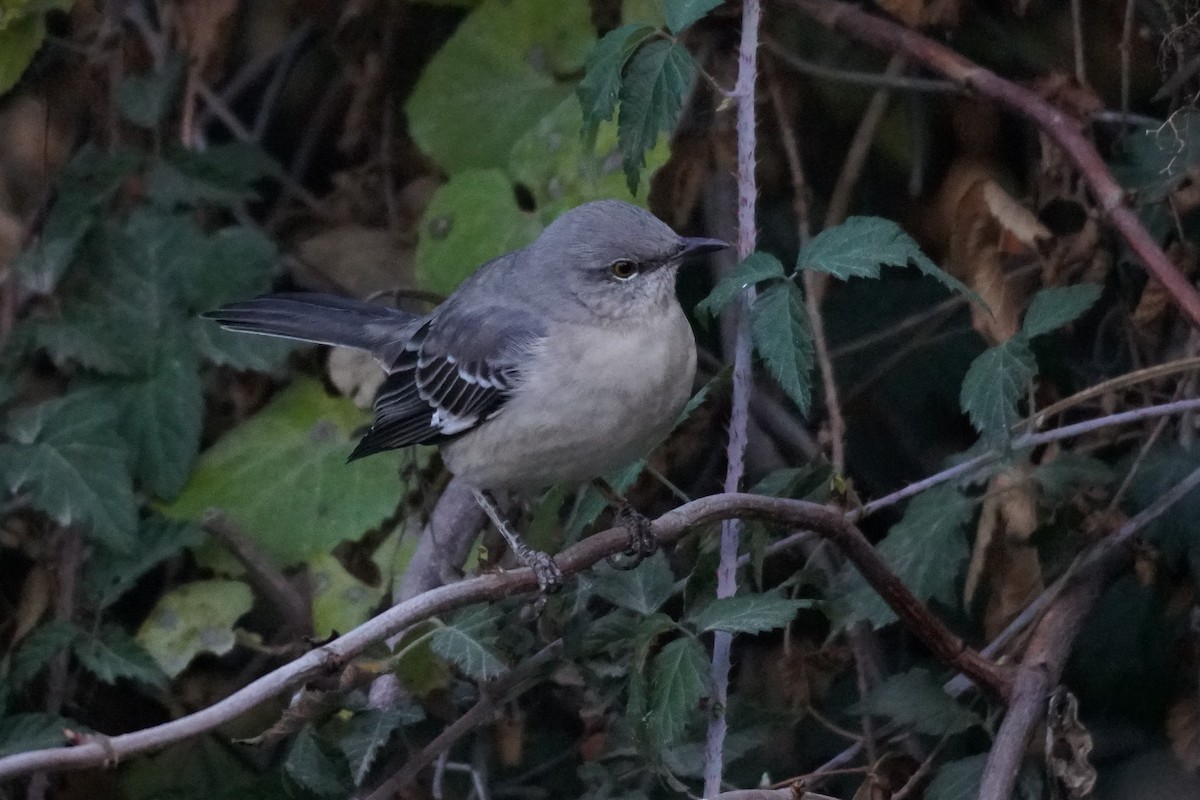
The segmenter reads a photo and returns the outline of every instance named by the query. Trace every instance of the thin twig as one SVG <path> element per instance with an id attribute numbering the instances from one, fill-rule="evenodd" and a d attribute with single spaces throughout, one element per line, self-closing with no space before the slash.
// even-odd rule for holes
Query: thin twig
<path id="1" fill-rule="evenodd" d="M 1026 88 L 1017 85 L 974 63 L 947 47 L 903 26 L 838 0 L 780 0 L 831 28 L 889 52 L 905 54 L 962 85 L 994 100 L 1037 125 L 1075 165 L 1090 188 L 1097 204 L 1145 267 L 1164 287 L 1175 304 L 1196 327 L 1200 327 L 1200 292 L 1169 258 L 1126 203 L 1126 195 L 1093 145 L 1080 132 L 1077 121 Z"/>
<path id="2" fill-rule="evenodd" d="M 497 708 L 511 701 L 532 687 L 545 666 L 562 655 L 563 644 L 561 638 L 544 647 L 510 672 L 482 686 L 478 701 L 414 755 L 394 774 L 365 796 L 365 800 L 386 800 L 397 795 L 403 787 L 412 782 L 424 768 L 428 766 L 476 727 L 489 721 Z"/>
<path id="3" fill-rule="evenodd" d="M 1135 0 L 1126 0 L 1121 39 L 1119 44 L 1120 58 L 1120 111 L 1122 115 L 1129 114 L 1130 94 L 1131 58 L 1132 32 L 1135 17 L 1134 16 Z"/>
<path id="4" fill-rule="evenodd" d="M 1200 410 L 1200 399 L 1195 398 L 1145 407 L 1080 422 L 1036 434 L 1026 434 L 1015 438 L 1009 447 L 1014 452 L 1094 432 L 1106 428 Z M 846 519 L 854 523 L 882 509 L 899 503 L 938 485 L 961 478 L 1001 458 L 1004 453 L 991 451 L 967 460 L 846 513 Z M 806 537 L 806 531 L 799 531 L 770 544 L 767 550 L 767 556 L 790 550 Z"/>
<path id="5" fill-rule="evenodd" d="M 877 88 L 886 88 L 901 91 L 958 94 L 967 94 L 963 88 L 951 81 L 937 79 L 917 78 L 900 75 L 891 76 L 884 73 L 863 72 L 832 67 L 805 60 L 790 52 L 776 41 L 770 38 L 764 38 L 763 46 L 783 63 L 795 71 L 817 78 Z"/>
<path id="6" fill-rule="evenodd" d="M 1087 85 L 1082 13 L 1080 0 L 1071 0 L 1072 41 L 1074 56 L 1075 79 L 1078 85 L 1083 86 Z"/>
<path id="7" fill-rule="evenodd" d="M 737 249 L 739 259 L 746 259 L 756 248 L 756 83 L 758 36 L 761 9 L 759 0 L 744 0 L 735 92 L 737 99 L 736 133 L 737 143 L 738 228 Z M 749 404 L 753 383 L 749 311 L 755 299 L 754 287 L 746 287 L 735 309 L 737 317 L 733 364 L 731 411 L 727 456 L 727 468 L 724 485 L 727 493 L 739 491 L 743 477 L 749 426 Z M 710 674 L 712 685 L 712 713 L 706 735 L 704 763 L 704 794 L 710 797 L 719 793 L 722 786 L 724 747 L 727 725 L 725 714 L 731 661 L 732 633 L 717 630 L 714 635 Z M 716 592 L 718 598 L 733 597 L 737 588 L 737 568 L 741 526 L 737 519 L 729 519 L 722 525 Z"/>

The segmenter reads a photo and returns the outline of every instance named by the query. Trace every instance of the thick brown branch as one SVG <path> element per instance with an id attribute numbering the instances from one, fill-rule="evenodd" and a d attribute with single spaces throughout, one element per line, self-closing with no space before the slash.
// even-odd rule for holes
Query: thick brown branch
<path id="1" fill-rule="evenodd" d="M 484 575 L 434 589 L 399 604 L 334 641 L 263 676 L 213 706 L 163 725 L 70 747 L 33 751 L 0 758 L 0 781 L 41 770 L 85 769 L 151 751 L 211 730 L 272 698 L 316 677 L 338 669 L 372 645 L 420 621 L 465 606 L 536 590 L 536 581 L 528 568 L 514 571 Z M 668 512 L 653 522 L 654 533 L 662 542 L 672 542 L 699 525 L 731 518 L 753 519 L 794 528 L 809 528 L 838 545 L 901 619 L 945 664 L 952 666 L 996 695 L 1008 695 L 1008 677 L 947 629 L 898 579 L 859 530 L 837 510 L 808 502 L 734 493 L 704 497 Z M 629 534 L 621 527 L 595 534 L 559 554 L 554 560 L 566 576 L 580 572 L 625 549 Z"/>
<path id="2" fill-rule="evenodd" d="M 830 28 L 885 51 L 904 54 L 961 85 L 995 101 L 1031 121 L 1060 147 L 1076 166 L 1089 186 L 1098 204 L 1150 273 L 1166 288 L 1172 299 L 1196 327 L 1200 327 L 1200 293 L 1166 256 L 1126 203 L 1125 194 L 1092 144 L 1080 132 L 1077 122 L 1031 91 L 1009 81 L 974 63 L 947 47 L 898 24 L 863 11 L 839 0 L 784 0 L 789 4 Z"/>

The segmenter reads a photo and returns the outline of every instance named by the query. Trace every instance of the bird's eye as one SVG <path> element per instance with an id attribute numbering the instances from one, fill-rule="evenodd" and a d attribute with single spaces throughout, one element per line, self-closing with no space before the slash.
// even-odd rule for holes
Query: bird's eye
<path id="1" fill-rule="evenodd" d="M 612 275 L 619 280 L 625 281 L 630 279 L 636 275 L 638 271 L 637 266 L 634 262 L 622 259 L 611 264 L 610 269 Z"/>

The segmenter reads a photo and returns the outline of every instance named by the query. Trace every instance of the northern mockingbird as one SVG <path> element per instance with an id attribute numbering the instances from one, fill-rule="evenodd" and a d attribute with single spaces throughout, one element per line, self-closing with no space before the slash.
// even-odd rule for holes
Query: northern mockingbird
<path id="1" fill-rule="evenodd" d="M 696 360 L 693 332 L 675 296 L 675 274 L 683 258 L 728 247 L 720 240 L 681 237 L 654 216 L 628 203 L 605 199 L 574 208 L 553 221 L 531 245 L 485 263 L 432 312 L 422 316 L 341 297 L 311 293 L 282 293 L 231 304 L 204 314 L 228 329 L 368 350 L 388 374 L 374 401 L 374 422 L 349 459 L 415 444 L 439 444 L 448 469 L 475 488 L 475 496 L 518 558 L 534 570 L 543 593 L 560 585 L 561 574 L 548 556 L 524 545 L 498 509 L 491 491 L 540 489 L 553 484 L 587 482 L 642 456 L 667 435 L 690 395 Z M 656 543 L 644 519 L 631 525 L 631 555 L 652 552 Z"/>

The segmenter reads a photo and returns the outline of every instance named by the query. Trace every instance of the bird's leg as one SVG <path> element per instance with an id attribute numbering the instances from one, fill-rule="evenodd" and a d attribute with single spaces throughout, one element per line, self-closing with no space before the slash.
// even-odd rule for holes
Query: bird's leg
<path id="1" fill-rule="evenodd" d="M 542 596 L 539 600 L 539 605 L 543 605 L 545 596 L 562 588 L 563 574 L 548 554 L 534 549 L 527 545 L 512 528 L 500 510 L 493 495 L 489 491 L 473 489 L 474 496 L 519 562 L 532 570 L 537 580 Z"/>
<path id="2" fill-rule="evenodd" d="M 623 555 L 629 558 L 628 562 L 611 556 L 607 559 L 609 564 L 616 569 L 627 570 L 637 566 L 647 557 L 658 551 L 659 543 L 653 532 L 651 521 L 639 512 L 604 479 L 600 478 L 595 481 L 597 487 L 608 503 L 616 508 L 615 523 L 625 528 L 629 535 L 629 539 Z"/>

